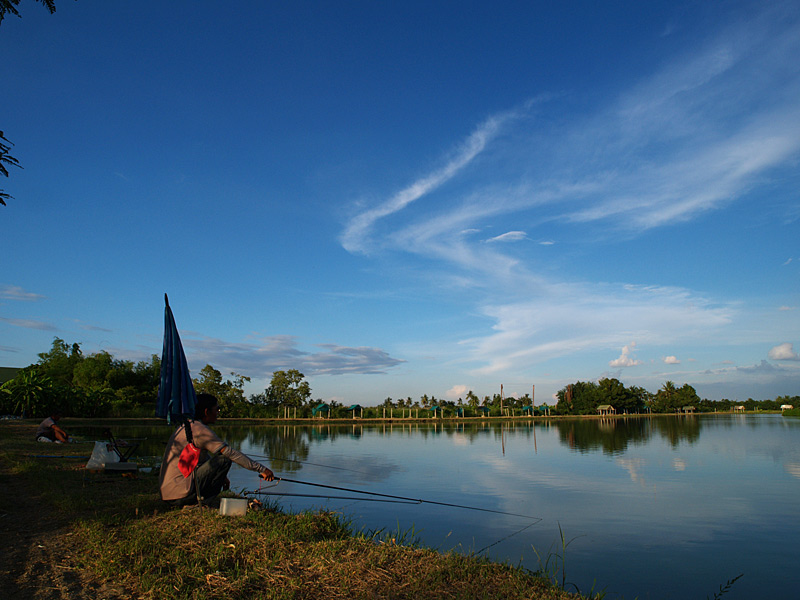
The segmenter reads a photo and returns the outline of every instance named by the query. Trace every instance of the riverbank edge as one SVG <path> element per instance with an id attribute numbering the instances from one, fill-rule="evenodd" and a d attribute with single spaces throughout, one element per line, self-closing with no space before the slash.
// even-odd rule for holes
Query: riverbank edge
<path id="1" fill-rule="evenodd" d="M 569 600 L 580 598 L 521 568 L 455 552 L 440 552 L 415 545 L 408 532 L 355 533 L 343 517 L 329 512 L 284 513 L 274 508 L 249 512 L 244 518 L 226 518 L 209 509 L 170 510 L 158 499 L 156 475 L 125 478 L 119 475 L 89 474 L 83 469 L 86 446 L 46 444 L 33 442 L 34 420 L 0 421 L 0 482 L 5 492 L 0 501 L 3 540 L 0 546 L 0 586 L 6 598 L 167 598 L 200 600 L 226 597 L 251 598 L 515 598 Z M 103 426 L 131 425 L 128 419 L 103 419 Z M 80 420 L 82 425 L 96 424 L 99 420 Z"/>
<path id="2" fill-rule="evenodd" d="M 319 425 L 324 424 L 339 425 L 378 424 L 437 424 L 441 423 L 454 424 L 471 424 L 507 422 L 512 423 L 545 423 L 555 421 L 582 419 L 607 420 L 642 419 L 673 417 L 707 417 L 731 415 L 751 415 L 782 414 L 786 416 L 800 416 L 800 408 L 793 411 L 759 411 L 737 412 L 732 411 L 718 412 L 697 412 L 684 414 L 672 413 L 644 413 L 613 415 L 556 415 L 548 416 L 444 417 L 430 417 L 342 418 L 227 418 L 221 417 L 218 421 L 219 425 Z M 67 429 L 69 424 L 80 427 L 89 426 L 107 426 L 110 422 L 128 426 L 132 425 L 153 426 L 165 425 L 164 419 L 153 417 L 103 417 L 99 418 L 63 417 L 62 423 Z M 29 419 L 31 423 L 40 421 Z M 17 418 L 16 422 L 23 421 Z"/>

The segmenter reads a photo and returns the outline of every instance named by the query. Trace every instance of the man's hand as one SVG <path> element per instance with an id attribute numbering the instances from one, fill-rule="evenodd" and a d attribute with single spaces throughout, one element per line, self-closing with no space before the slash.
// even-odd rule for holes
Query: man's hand
<path id="1" fill-rule="evenodd" d="M 274 479 L 274 474 L 271 470 L 267 469 L 265 471 L 260 473 L 259 477 L 266 481 L 273 481 Z"/>

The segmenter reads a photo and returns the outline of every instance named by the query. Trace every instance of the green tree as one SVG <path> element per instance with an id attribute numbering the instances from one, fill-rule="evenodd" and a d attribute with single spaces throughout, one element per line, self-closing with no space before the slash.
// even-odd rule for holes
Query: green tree
<path id="1" fill-rule="evenodd" d="M 6 177 L 9 177 L 9 172 L 6 165 L 15 166 L 19 168 L 22 168 L 18 160 L 9 154 L 12 144 L 9 140 L 4 137 L 4 133 L 0 130 L 0 173 Z M 7 205 L 5 201 L 14 197 L 7 193 L 6 193 L 0 188 L 0 202 L 3 206 Z M 0 13 L 0 21 L 2 21 L 2 13 Z M 0 2 L 4 2 L 6 0 L 0 0 Z"/>
<path id="2" fill-rule="evenodd" d="M 11 380 L 3 384 L 0 388 L 4 409 L 21 416 L 31 418 L 37 418 L 46 416 L 54 410 L 62 410 L 56 406 L 58 395 L 56 387 L 51 378 L 44 374 L 37 367 L 33 366 L 22 370 Z"/>
<path id="3" fill-rule="evenodd" d="M 556 409 L 559 414 L 595 414 L 597 411 L 597 407 L 601 404 L 598 384 L 591 382 L 585 382 L 579 381 L 564 388 L 557 393 L 558 402 Z"/>
<path id="4" fill-rule="evenodd" d="M 694 406 L 696 409 L 700 401 L 700 399 L 694 387 L 686 383 L 676 391 L 675 407 L 680 408 L 688 406 Z"/>
<path id="5" fill-rule="evenodd" d="M 10 149 L 13 145 L 9 140 L 4 137 L 3 131 L 0 131 L 0 174 L 4 175 L 8 178 L 9 174 L 6 165 L 17 166 L 15 167 L 22 168 L 18 160 L 9 154 Z M 0 25 L 7 13 L 20 17 L 19 11 L 17 9 L 20 0 L 0 0 Z M 52 15 L 55 11 L 55 0 L 36 0 L 48 8 Z M 6 200 L 14 197 L 0 189 L 0 204 L 6 206 Z"/>
<path id="6" fill-rule="evenodd" d="M 0 22 L 1 24 L 7 12 L 8 13 L 21 18 L 21 16 L 16 8 L 19 4 L 20 0 L 0 0 Z M 35 0 L 37 1 L 45 6 L 49 11 L 51 15 L 56 11 L 55 0 Z"/>
<path id="7" fill-rule="evenodd" d="M 600 404 L 608 404 L 614 407 L 617 413 L 636 413 L 641 412 L 643 405 L 637 394 L 631 389 L 626 388 L 620 381 L 615 378 L 603 378 L 598 383 L 598 399 Z"/>
<path id="8" fill-rule="evenodd" d="M 198 378 L 193 380 L 195 393 L 206 393 L 214 395 L 218 399 L 221 415 L 228 417 L 238 417 L 249 416 L 249 406 L 245 398 L 243 390 L 244 385 L 250 378 L 232 372 L 233 381 L 229 379 L 223 380 L 222 373 L 208 363 L 198 374 Z"/>
<path id="9" fill-rule="evenodd" d="M 304 379 L 304 375 L 296 369 L 291 369 L 287 371 L 280 370 L 274 372 L 269 386 L 266 391 L 266 395 L 268 399 L 276 404 L 280 405 L 296 407 L 301 407 L 311 398 L 311 389 L 308 383 Z"/>
<path id="10" fill-rule="evenodd" d="M 466 396 L 467 405 L 473 408 L 473 409 L 478 407 L 480 403 L 479 399 L 472 390 L 469 390 Z"/>
<path id="11" fill-rule="evenodd" d="M 38 354 L 39 360 L 38 364 L 43 374 L 48 376 L 53 380 L 56 385 L 73 386 L 73 377 L 75 368 L 84 358 L 79 344 L 74 342 L 71 346 L 61 339 L 55 336 L 50 351 Z"/>
<path id="12" fill-rule="evenodd" d="M 670 412 L 674 412 L 678 406 L 678 391 L 674 383 L 674 382 L 667 380 L 660 390 L 656 393 L 654 403 L 654 410 L 661 413 Z"/>

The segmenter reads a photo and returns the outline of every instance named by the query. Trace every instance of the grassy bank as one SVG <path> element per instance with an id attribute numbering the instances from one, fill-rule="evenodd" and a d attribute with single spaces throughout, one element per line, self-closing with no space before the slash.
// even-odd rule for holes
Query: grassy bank
<path id="1" fill-rule="evenodd" d="M 577 598 L 524 570 L 454 553 L 446 554 L 352 531 L 342 516 L 326 512 L 286 514 L 274 508 L 248 512 L 245 517 L 223 517 L 210 510 L 169 510 L 158 498 L 155 474 L 129 478 L 119 476 L 85 475 L 80 457 L 91 451 L 87 445 L 40 444 L 32 441 L 35 422 L 0 422 L 0 521 L 4 538 L 0 544 L 0 586 L 6 598 L 150 598 L 201 599 L 224 598 L 461 598 L 558 599 Z"/>

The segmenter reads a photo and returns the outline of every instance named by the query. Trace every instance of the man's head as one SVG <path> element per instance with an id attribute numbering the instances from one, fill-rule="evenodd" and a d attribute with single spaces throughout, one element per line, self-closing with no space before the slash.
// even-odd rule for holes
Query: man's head
<path id="1" fill-rule="evenodd" d="M 216 397 L 211 394 L 202 393 L 197 395 L 197 401 L 195 409 L 195 418 L 201 421 L 205 424 L 210 424 L 216 422 L 219 410 L 218 401 Z"/>

